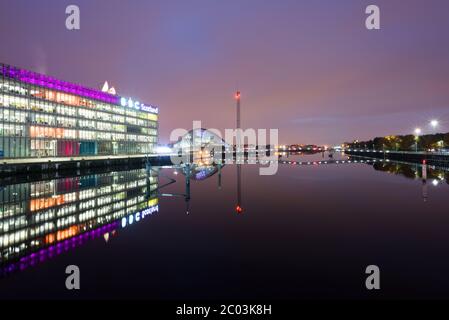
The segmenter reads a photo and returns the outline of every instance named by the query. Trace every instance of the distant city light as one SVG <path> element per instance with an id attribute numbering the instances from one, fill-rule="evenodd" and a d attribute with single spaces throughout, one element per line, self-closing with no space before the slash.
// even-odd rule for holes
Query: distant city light
<path id="1" fill-rule="evenodd" d="M 416 128 L 414 132 L 416 135 L 420 135 L 422 132 L 422 130 L 420 128 Z"/>
<path id="2" fill-rule="evenodd" d="M 436 128 L 437 127 L 439 123 L 438 120 L 432 120 L 430 123 L 433 128 Z"/>

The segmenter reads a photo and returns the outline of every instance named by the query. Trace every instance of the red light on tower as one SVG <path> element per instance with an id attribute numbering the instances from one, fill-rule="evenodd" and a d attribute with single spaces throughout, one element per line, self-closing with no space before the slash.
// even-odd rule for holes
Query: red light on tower
<path id="1" fill-rule="evenodd" d="M 239 100 L 241 96 L 241 92 L 239 91 L 237 91 L 235 95 L 235 99 L 238 100 Z"/>
<path id="2" fill-rule="evenodd" d="M 239 205 L 237 205 L 235 209 L 238 214 L 239 212 L 239 214 L 243 212 L 243 208 Z"/>

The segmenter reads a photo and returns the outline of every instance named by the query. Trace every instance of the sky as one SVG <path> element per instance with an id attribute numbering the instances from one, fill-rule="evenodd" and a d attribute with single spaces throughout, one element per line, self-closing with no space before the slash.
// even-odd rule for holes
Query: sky
<path id="1" fill-rule="evenodd" d="M 167 143 L 172 130 L 178 128 L 192 129 L 192 120 L 202 120 L 202 127 L 222 129 L 235 127 L 235 102 L 233 98 L 236 88 L 242 92 L 242 128 L 278 129 L 280 143 L 336 144 L 355 139 L 363 140 L 377 136 L 412 133 L 415 127 L 421 127 L 425 133 L 432 131 L 428 123 L 435 118 L 440 121 L 439 131 L 449 132 L 449 1 L 445 0 L 225 0 L 160 0 L 0 0 L 0 62 L 43 73 L 92 88 L 100 88 L 106 79 L 116 88 L 119 95 L 135 97 L 142 102 L 158 105 L 160 109 L 160 143 Z M 365 8 L 371 4 L 379 5 L 381 12 L 381 30 L 365 29 Z M 70 31 L 65 28 L 66 7 L 72 4 L 79 5 L 81 16 L 81 30 Z"/>

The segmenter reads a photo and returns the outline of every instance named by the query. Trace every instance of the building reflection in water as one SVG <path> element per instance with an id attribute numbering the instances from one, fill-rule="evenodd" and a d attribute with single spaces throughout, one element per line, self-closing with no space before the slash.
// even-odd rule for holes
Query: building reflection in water
<path id="1" fill-rule="evenodd" d="M 120 229 L 128 227 L 159 211 L 159 197 L 182 197 L 186 203 L 186 212 L 190 214 L 190 203 L 191 197 L 190 184 L 192 180 L 201 181 L 218 174 L 218 190 L 222 182 L 221 172 L 224 165 L 202 161 L 192 163 L 168 167 L 153 167 L 72 177 L 22 182 L 9 182 L 1 186 L 0 180 L 0 275 L 5 275 L 28 268 L 81 245 L 92 239 L 101 238 L 108 241 L 118 233 Z M 372 163 L 375 170 L 387 172 L 422 181 L 422 200 L 427 201 L 429 180 L 434 187 L 444 182 L 449 183 L 449 169 L 426 165 L 408 164 L 384 161 Z M 177 176 L 178 182 L 185 181 L 185 192 L 181 194 L 164 193 L 164 187 L 177 181 L 169 177 L 166 184 L 161 183 L 165 168 L 183 173 Z M 236 199 L 235 209 L 238 214 L 243 213 L 241 176 L 242 164 L 237 164 Z"/>
<path id="2" fill-rule="evenodd" d="M 154 174 L 156 173 L 160 176 L 168 180 L 168 182 L 164 184 L 160 184 L 155 192 L 156 192 L 158 197 L 179 197 L 184 199 L 186 204 L 186 214 L 190 214 L 191 186 L 191 180 L 198 181 L 209 179 L 216 174 L 218 174 L 218 189 L 221 189 L 222 176 L 221 171 L 224 165 L 215 163 L 212 161 L 202 161 L 205 159 L 197 159 L 191 163 L 187 163 L 169 167 L 174 170 L 175 175 L 181 173 L 184 177 L 185 189 L 185 193 L 164 193 L 163 190 L 166 186 L 178 182 L 165 174 L 160 170 L 168 167 L 162 167 L 147 165 L 147 170 Z"/>
<path id="3" fill-rule="evenodd" d="M 23 270 L 75 248 L 92 239 L 102 238 L 107 242 L 118 233 L 120 229 L 128 227 L 159 211 L 159 197 L 170 196 L 179 196 L 185 198 L 187 215 L 190 210 L 190 180 L 202 181 L 218 173 L 219 189 L 221 185 L 221 165 L 199 162 L 169 167 L 185 175 L 185 193 L 181 194 L 163 193 L 163 188 L 177 181 L 170 178 L 167 184 L 159 184 L 159 176 L 164 176 L 163 169 L 168 167 L 154 167 L 150 166 L 146 168 L 73 177 L 16 183 L 9 182 L 0 189 L 0 275 L 4 276 L 14 272 Z"/>
<path id="4" fill-rule="evenodd" d="M 374 169 L 380 171 L 387 172 L 392 174 L 401 175 L 410 179 L 420 179 L 422 186 L 422 198 L 425 203 L 428 199 L 428 189 L 429 181 L 435 187 L 442 183 L 447 182 L 445 183 L 449 184 L 449 168 L 435 166 L 429 165 L 425 163 L 421 164 L 411 163 L 403 163 L 397 162 L 384 161 L 380 162 L 377 162 L 373 164 Z"/>
<path id="5" fill-rule="evenodd" d="M 137 169 L 129 171 L 115 172 L 56 179 L 4 185 L 0 190 L 0 274 L 4 276 L 15 271 L 23 270 L 69 250 L 77 247 L 89 240 L 102 237 L 107 241 L 120 229 L 136 223 L 158 211 L 158 199 L 156 191 L 158 187 L 158 177 L 157 172 L 148 174 L 146 169 Z"/>

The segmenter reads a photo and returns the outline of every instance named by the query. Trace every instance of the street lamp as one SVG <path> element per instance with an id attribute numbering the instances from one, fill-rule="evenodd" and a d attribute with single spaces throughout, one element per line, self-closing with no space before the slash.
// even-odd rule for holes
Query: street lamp
<path id="1" fill-rule="evenodd" d="M 434 129 L 438 127 L 439 123 L 438 120 L 432 120 L 431 119 L 430 124 Z"/>
<path id="2" fill-rule="evenodd" d="M 415 134 L 415 151 L 418 152 L 418 144 L 419 136 L 422 132 L 423 131 L 419 128 L 416 128 L 414 132 Z"/>

